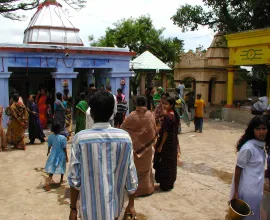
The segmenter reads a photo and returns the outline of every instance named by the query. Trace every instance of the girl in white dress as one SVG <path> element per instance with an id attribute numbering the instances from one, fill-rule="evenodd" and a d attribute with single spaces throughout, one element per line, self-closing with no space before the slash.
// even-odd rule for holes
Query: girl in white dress
<path id="1" fill-rule="evenodd" d="M 265 151 L 264 149 L 266 136 L 268 132 L 267 127 L 267 122 L 263 116 L 255 116 L 250 122 L 244 134 L 240 139 L 237 144 L 237 151 L 238 153 L 236 165 L 235 172 L 231 188 L 231 199 L 238 198 L 245 201 L 250 206 L 251 210 L 254 214 L 253 216 L 246 217 L 245 220 L 260 220 L 260 204 L 263 196 L 264 176 L 265 159 L 266 159 Z"/>

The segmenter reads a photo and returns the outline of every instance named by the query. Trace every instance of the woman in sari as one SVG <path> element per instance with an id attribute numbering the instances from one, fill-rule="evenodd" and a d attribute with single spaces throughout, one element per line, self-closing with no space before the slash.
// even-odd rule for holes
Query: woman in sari
<path id="1" fill-rule="evenodd" d="M 157 93 L 155 94 L 153 98 L 154 99 L 154 103 L 155 109 L 161 101 L 161 97 L 164 92 L 163 88 L 162 87 L 158 87 L 157 89 Z"/>
<path id="2" fill-rule="evenodd" d="M 156 151 L 154 160 L 155 178 L 156 182 L 160 184 L 159 186 L 156 186 L 156 189 L 166 191 L 172 190 L 174 186 L 174 182 L 176 181 L 177 169 L 177 156 L 179 143 L 178 142 L 178 128 L 180 120 L 180 116 L 178 114 L 175 109 L 175 98 L 171 97 L 166 99 L 166 101 L 163 108 L 167 111 L 163 121 L 162 126 L 159 132 L 159 138 L 156 145 Z"/>
<path id="3" fill-rule="evenodd" d="M 13 102 L 11 106 L 7 107 L 6 112 L 6 113 L 10 118 L 10 120 L 8 124 L 8 128 L 10 132 L 10 138 L 11 138 L 10 142 L 12 142 L 15 148 L 25 150 L 26 148 L 24 139 L 25 137 L 25 129 L 27 128 L 28 122 L 28 114 L 27 109 L 24 105 L 23 103 L 19 102 L 19 96 L 18 94 L 14 94 L 12 98 Z"/>
<path id="4" fill-rule="evenodd" d="M 141 96 L 137 98 L 137 106 L 136 110 L 131 113 L 126 119 L 122 125 L 121 128 L 129 133 L 131 137 L 133 145 L 134 155 L 134 160 L 137 171 L 139 184 L 135 196 L 142 196 L 151 195 L 154 191 L 154 183 L 152 171 L 152 167 L 153 145 L 155 144 L 156 136 L 156 127 L 155 120 L 154 116 L 151 111 L 148 111 L 146 106 L 147 102 L 146 98 Z"/>
<path id="5" fill-rule="evenodd" d="M 65 130 L 65 126 L 66 118 L 65 114 L 67 106 L 66 102 L 64 101 L 63 100 L 62 94 L 59 91 L 56 95 L 57 100 L 55 101 L 54 106 L 54 120 L 53 118 L 54 123 L 59 123 L 61 128 L 60 133 L 61 131 L 61 134 L 67 137 L 67 132 Z"/>
<path id="6" fill-rule="evenodd" d="M 180 92 L 180 91 L 177 87 L 176 90 L 176 94 L 179 98 L 181 102 L 181 110 L 182 108 L 180 116 L 182 117 L 182 119 L 184 122 L 188 127 L 190 126 L 190 122 L 188 114 L 188 110 L 185 100 L 181 97 Z"/>
<path id="7" fill-rule="evenodd" d="M 81 93 L 80 96 L 81 101 L 77 104 L 76 109 L 76 128 L 75 133 L 77 133 L 81 131 L 86 129 L 86 112 L 88 108 L 88 105 L 86 101 L 85 100 L 85 93 Z"/>
<path id="8" fill-rule="evenodd" d="M 160 128 L 161 125 L 164 117 L 164 113 L 165 111 L 163 106 L 166 100 L 169 96 L 169 93 L 163 93 L 161 96 L 161 101 L 155 109 L 154 114 L 156 122 L 158 128 Z"/>
<path id="9" fill-rule="evenodd" d="M 47 127 L 47 101 L 46 90 L 42 88 L 38 93 L 38 95 L 36 97 L 36 101 L 38 108 L 40 121 L 42 128 L 42 129 L 46 129 Z"/>
<path id="10" fill-rule="evenodd" d="M 68 134 L 69 132 L 69 136 L 71 136 L 72 130 L 72 98 L 73 97 L 69 96 L 69 89 L 67 88 L 64 89 L 64 94 L 63 98 L 67 104 L 66 113 L 65 111 L 66 117 L 66 126 L 65 124 Z"/>

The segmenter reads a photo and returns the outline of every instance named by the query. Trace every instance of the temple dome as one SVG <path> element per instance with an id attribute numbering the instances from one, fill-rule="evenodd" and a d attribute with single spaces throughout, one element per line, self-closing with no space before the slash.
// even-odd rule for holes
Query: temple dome
<path id="1" fill-rule="evenodd" d="M 229 57 L 229 50 L 227 46 L 227 42 L 226 40 L 223 32 L 218 32 L 214 37 L 214 38 L 211 44 L 206 53 L 206 57 L 208 60 L 208 65 L 213 66 L 224 66 L 228 65 Z"/>
<path id="2" fill-rule="evenodd" d="M 79 29 L 74 27 L 65 14 L 62 8 L 62 5 L 55 0 L 46 0 L 41 4 L 40 4 L 36 12 L 32 18 L 27 28 L 24 33 L 24 39 L 23 43 L 28 44 L 50 44 L 54 45 L 75 46 L 83 46 L 83 42 L 79 36 Z"/>

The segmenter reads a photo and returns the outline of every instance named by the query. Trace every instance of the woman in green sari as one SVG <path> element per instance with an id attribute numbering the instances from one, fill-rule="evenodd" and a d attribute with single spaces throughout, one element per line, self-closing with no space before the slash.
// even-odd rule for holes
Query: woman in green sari
<path id="1" fill-rule="evenodd" d="M 164 91 L 162 87 L 158 87 L 157 89 L 157 93 L 155 94 L 153 98 L 154 100 L 154 104 L 155 108 L 158 106 L 161 101 L 161 97 L 164 92 Z"/>
<path id="2" fill-rule="evenodd" d="M 81 93 L 80 96 L 81 101 L 77 104 L 76 109 L 76 128 L 75 133 L 77 133 L 81 131 L 86 129 L 86 112 L 88 108 L 88 105 L 86 101 L 85 100 L 85 93 Z"/>
<path id="3" fill-rule="evenodd" d="M 176 94 L 179 98 L 181 100 L 182 112 L 181 118 L 188 127 L 190 126 L 190 122 L 188 114 L 188 110 L 185 100 L 181 97 L 180 92 L 180 91 L 177 87 L 175 90 Z"/>

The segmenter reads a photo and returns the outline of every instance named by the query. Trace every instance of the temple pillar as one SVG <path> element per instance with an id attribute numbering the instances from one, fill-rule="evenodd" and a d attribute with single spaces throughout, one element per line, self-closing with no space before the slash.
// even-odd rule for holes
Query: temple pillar
<path id="1" fill-rule="evenodd" d="M 130 78 L 128 77 L 123 78 L 125 79 L 125 85 L 121 88 L 123 89 L 123 93 L 125 96 L 125 100 L 127 103 L 129 107 L 130 88 Z M 129 108 L 128 111 L 129 113 Z"/>
<path id="2" fill-rule="evenodd" d="M 167 92 L 167 74 L 166 73 L 162 73 L 161 85 L 165 92 L 166 90 Z"/>
<path id="3" fill-rule="evenodd" d="M 0 75 L 0 104 L 4 109 L 9 106 L 9 78 L 11 74 L 11 72 L 1 72 Z M 8 118 L 4 113 L 3 116 L 3 127 L 6 128 L 6 124 L 8 120 Z"/>
<path id="4" fill-rule="evenodd" d="M 267 82 L 267 95 L 269 103 L 270 105 L 270 65 L 268 65 L 268 69 Z"/>
<path id="5" fill-rule="evenodd" d="M 73 78 L 77 78 L 78 72 L 72 72 L 68 73 L 62 72 L 54 72 L 50 74 L 53 76 L 51 77 L 55 79 L 55 93 L 60 92 L 63 94 L 63 88 L 65 84 L 68 87 L 71 94 L 73 93 L 72 86 L 72 80 Z"/>
<path id="6" fill-rule="evenodd" d="M 145 95 L 145 84 L 146 74 L 145 73 L 141 73 L 140 76 L 140 95 Z"/>
<path id="7" fill-rule="evenodd" d="M 110 78 L 110 85 L 112 88 L 112 94 L 116 95 L 119 88 L 120 88 L 124 91 L 122 91 L 125 96 L 125 99 L 128 105 L 128 109 L 129 108 L 129 104 L 130 86 L 130 78 L 132 77 L 132 73 L 130 72 L 109 72 L 103 76 L 106 77 Z M 121 85 L 121 81 L 123 80 L 125 81 L 125 85 Z"/>
<path id="8" fill-rule="evenodd" d="M 234 107 L 233 106 L 234 93 L 233 95 L 234 88 L 234 78 L 235 68 L 233 67 L 229 67 L 227 68 L 228 70 L 227 87 L 227 105 L 225 107 L 230 108 Z"/>
<path id="9" fill-rule="evenodd" d="M 106 77 L 101 77 L 100 80 L 100 85 L 98 86 L 104 85 L 105 88 L 106 86 Z"/>

